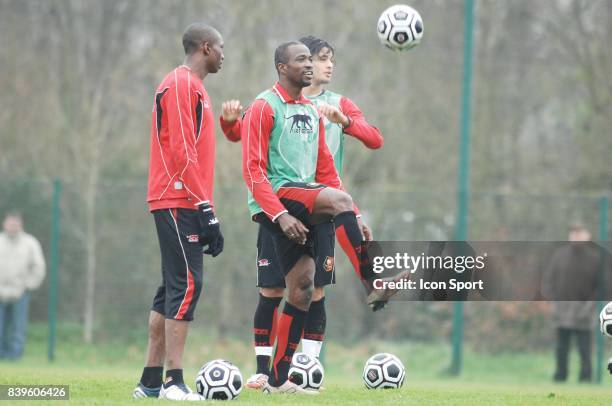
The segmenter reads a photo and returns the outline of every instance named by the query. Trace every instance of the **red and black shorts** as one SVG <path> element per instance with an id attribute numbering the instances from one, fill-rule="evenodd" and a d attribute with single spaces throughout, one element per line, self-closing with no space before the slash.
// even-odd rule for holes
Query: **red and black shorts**
<path id="1" fill-rule="evenodd" d="M 310 216 L 313 212 L 315 201 L 318 195 L 327 186 L 316 183 L 307 183 L 291 182 L 283 185 L 277 192 L 278 197 L 289 213 L 307 226 L 310 231 L 305 245 L 301 245 L 288 238 L 281 230 L 277 223 L 273 223 L 269 218 L 261 213 L 255 218 L 271 237 L 267 240 L 272 240 L 273 251 L 283 280 L 283 286 L 271 286 L 275 284 L 280 285 L 280 280 L 277 276 L 275 281 L 268 281 L 258 278 L 258 287 L 284 287 L 284 278 L 295 265 L 300 258 L 305 255 L 312 257 L 324 269 L 324 273 L 315 286 L 321 286 L 335 282 L 334 261 L 334 251 L 335 237 L 333 223 L 328 222 L 317 225 L 310 224 Z M 262 237 L 260 232 L 258 239 L 258 276 L 262 276 L 259 269 L 266 268 L 259 265 L 273 260 L 264 255 L 271 256 L 270 243 L 265 241 L 266 235 Z M 260 251 L 263 256 L 260 259 Z"/>
<path id="2" fill-rule="evenodd" d="M 163 209 L 153 211 L 161 251 L 162 273 L 162 282 L 156 293 L 153 303 L 152 310 L 163 315 L 168 319 L 191 321 L 202 289 L 203 261 L 202 247 L 197 240 L 201 230 L 197 210 L 179 208 L 177 209 Z"/>
<path id="3" fill-rule="evenodd" d="M 285 275 L 281 268 L 281 263 L 277 257 L 274 245 L 274 241 L 273 232 L 267 227 L 260 224 L 259 227 L 257 243 L 257 287 L 266 288 L 285 288 Z M 314 255 L 316 269 L 314 283 L 315 287 L 320 287 L 336 283 L 335 276 L 334 254 L 335 244 L 335 231 L 333 222 L 329 221 L 324 223 L 309 227 L 311 233 L 316 233 L 314 240 L 315 244 Z"/>

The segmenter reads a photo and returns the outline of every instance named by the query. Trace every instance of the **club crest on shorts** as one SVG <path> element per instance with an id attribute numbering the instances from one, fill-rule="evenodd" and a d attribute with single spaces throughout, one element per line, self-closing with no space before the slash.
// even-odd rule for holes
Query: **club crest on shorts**
<path id="1" fill-rule="evenodd" d="M 195 243 L 199 242 L 199 236 L 197 234 L 193 234 L 191 235 L 187 235 L 188 242 L 191 243 Z"/>
<path id="2" fill-rule="evenodd" d="M 324 268 L 326 272 L 332 272 L 334 268 L 334 258 L 329 256 L 326 256 L 324 263 Z"/>
<path id="3" fill-rule="evenodd" d="M 258 260 L 258 266 L 265 267 L 263 266 L 268 266 L 270 265 L 270 261 L 268 259 L 264 258 Z"/>

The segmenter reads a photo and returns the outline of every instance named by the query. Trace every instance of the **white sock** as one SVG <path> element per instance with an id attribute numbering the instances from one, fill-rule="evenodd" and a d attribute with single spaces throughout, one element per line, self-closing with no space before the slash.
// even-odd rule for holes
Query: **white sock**
<path id="1" fill-rule="evenodd" d="M 273 347 L 269 346 L 256 346 L 254 347 L 256 356 L 259 355 L 272 356 Z"/>
<path id="2" fill-rule="evenodd" d="M 301 340 L 302 348 L 302 352 L 303 352 L 310 356 L 315 358 L 319 358 L 319 356 L 321 349 L 322 345 L 322 341 L 311 340 L 307 339 L 303 339 Z"/>

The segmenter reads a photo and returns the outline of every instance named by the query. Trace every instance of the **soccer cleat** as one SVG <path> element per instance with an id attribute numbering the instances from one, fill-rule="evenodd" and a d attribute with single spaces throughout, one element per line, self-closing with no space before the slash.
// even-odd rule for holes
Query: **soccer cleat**
<path id="1" fill-rule="evenodd" d="M 266 384 L 267 384 L 269 379 L 268 375 L 260 373 L 259 374 L 255 374 L 250 377 L 246 382 L 245 387 L 251 389 L 259 390 L 263 389 Z"/>
<path id="2" fill-rule="evenodd" d="M 267 395 L 278 394 L 284 394 L 307 395 L 316 395 L 320 394 L 317 391 L 304 389 L 289 380 L 288 380 L 277 388 L 267 383 L 264 385 L 262 392 Z"/>
<path id="3" fill-rule="evenodd" d="M 175 384 L 168 387 L 169 388 L 162 387 L 159 393 L 159 399 L 177 400 L 186 401 L 192 401 L 205 400 L 205 398 L 201 395 L 192 391 L 186 384 L 182 383 L 183 384 Z"/>
<path id="4" fill-rule="evenodd" d="M 158 398 L 159 396 L 160 391 L 161 387 L 154 388 L 150 388 L 145 386 L 141 383 L 139 383 L 136 387 L 133 392 L 133 398 L 137 399 L 146 398 Z"/>
<path id="5" fill-rule="evenodd" d="M 367 299 L 367 303 L 374 312 L 375 312 L 385 307 L 390 298 L 400 290 L 396 289 L 383 288 L 381 289 L 375 289 L 368 295 Z M 405 271 L 394 276 L 386 278 L 381 278 L 381 281 L 386 282 L 397 282 L 403 279 L 408 280 L 411 272 Z"/>

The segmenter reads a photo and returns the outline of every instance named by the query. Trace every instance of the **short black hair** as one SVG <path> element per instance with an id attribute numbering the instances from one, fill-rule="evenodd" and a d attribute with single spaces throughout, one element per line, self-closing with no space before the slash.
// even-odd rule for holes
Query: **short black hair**
<path id="1" fill-rule="evenodd" d="M 197 22 L 190 25 L 186 28 L 182 38 L 182 42 L 184 49 L 186 55 L 191 55 L 205 42 L 213 43 L 221 38 L 220 34 L 216 29 L 209 25 L 201 22 Z"/>
<path id="2" fill-rule="evenodd" d="M 310 51 L 313 56 L 317 55 L 323 48 L 329 48 L 333 55 L 335 53 L 334 48 L 326 41 L 320 38 L 310 35 L 308 36 L 302 37 L 299 41 L 306 45 Z"/>
<path id="3" fill-rule="evenodd" d="M 296 41 L 290 41 L 280 44 L 276 49 L 274 55 L 274 64 L 278 71 L 277 65 L 280 63 L 286 64 L 288 61 L 287 54 L 287 50 L 290 46 L 297 45 L 304 45 L 300 42 Z"/>

